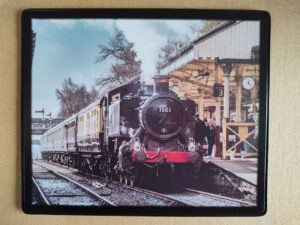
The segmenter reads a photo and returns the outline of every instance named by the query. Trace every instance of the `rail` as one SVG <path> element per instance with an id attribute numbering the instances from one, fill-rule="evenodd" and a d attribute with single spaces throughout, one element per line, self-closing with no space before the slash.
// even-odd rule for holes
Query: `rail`
<path id="1" fill-rule="evenodd" d="M 49 201 L 48 200 L 43 192 L 36 181 L 34 177 L 32 177 L 32 181 L 34 186 L 36 189 L 38 196 L 42 202 L 42 203 L 46 205 L 50 205 Z"/>
<path id="2" fill-rule="evenodd" d="M 189 188 L 185 188 L 185 190 L 192 192 L 213 197 L 226 200 L 226 201 L 230 201 L 238 203 L 244 206 L 256 206 L 256 204 L 250 202 L 237 199 L 229 197 L 218 195 L 211 193 L 198 190 Z"/>
<path id="3" fill-rule="evenodd" d="M 199 207 L 199 206 L 204 207 L 249 207 L 256 206 L 255 204 L 237 199 L 232 198 L 218 195 L 202 191 L 189 188 L 186 188 L 180 192 L 176 193 L 167 193 L 163 195 L 165 195 L 172 199 L 174 199 L 183 203 L 187 204 L 188 206 Z"/>

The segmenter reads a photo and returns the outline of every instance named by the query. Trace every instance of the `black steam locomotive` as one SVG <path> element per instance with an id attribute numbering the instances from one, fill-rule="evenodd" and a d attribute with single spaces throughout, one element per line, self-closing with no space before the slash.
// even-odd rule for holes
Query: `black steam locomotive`
<path id="1" fill-rule="evenodd" d="M 195 124 L 195 102 L 191 100 L 180 100 L 175 93 L 169 89 L 169 76 L 156 75 L 154 79 L 154 88 L 150 85 L 141 85 L 139 81 L 134 81 L 122 86 L 102 95 L 100 99 L 80 111 L 57 126 L 47 131 L 41 138 L 42 154 L 43 159 L 111 178 L 120 180 L 128 185 L 135 185 L 144 186 L 148 182 L 168 185 L 169 181 L 182 184 L 182 180 L 187 180 L 190 175 L 198 173 L 203 161 L 201 149 L 194 142 Z M 158 179 L 158 182 L 153 182 L 153 179 Z"/>

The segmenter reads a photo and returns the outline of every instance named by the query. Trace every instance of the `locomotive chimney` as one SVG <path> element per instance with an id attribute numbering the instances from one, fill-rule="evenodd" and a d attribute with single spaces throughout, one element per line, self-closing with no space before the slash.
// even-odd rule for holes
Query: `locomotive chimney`
<path id="1" fill-rule="evenodd" d="M 168 94 L 169 92 L 169 76 L 167 75 L 155 75 L 153 78 L 155 85 L 154 93 L 157 94 Z"/>

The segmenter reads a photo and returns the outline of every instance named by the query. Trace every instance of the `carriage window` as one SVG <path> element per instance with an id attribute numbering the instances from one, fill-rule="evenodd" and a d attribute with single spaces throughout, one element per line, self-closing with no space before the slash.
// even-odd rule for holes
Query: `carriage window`
<path id="1" fill-rule="evenodd" d="M 89 133 L 92 132 L 93 128 L 93 111 L 91 111 L 90 114 L 90 120 L 89 125 L 90 129 L 89 127 Z"/>
<path id="2" fill-rule="evenodd" d="M 80 135 L 81 126 L 80 128 L 81 125 L 80 120 L 81 119 L 78 119 L 78 135 Z"/>
<path id="3" fill-rule="evenodd" d="M 92 112 L 91 126 L 91 131 L 93 134 L 94 130 L 94 109 Z"/>
<path id="4" fill-rule="evenodd" d="M 80 134 L 81 130 L 81 123 L 80 119 L 82 118 L 79 118 L 78 121 L 78 126 L 77 124 L 78 128 L 78 134 L 80 137 L 81 132 Z"/>
<path id="5" fill-rule="evenodd" d="M 84 127 L 84 122 L 83 124 L 84 120 L 84 117 L 82 115 L 82 119 L 81 117 L 82 120 L 81 127 L 82 130 L 80 131 L 82 132 L 81 135 L 85 134 L 84 133 L 84 129 L 83 131 Z"/>
<path id="6" fill-rule="evenodd" d="M 96 128 L 96 109 L 94 109 L 93 112 L 93 134 L 95 132 Z"/>
<path id="7" fill-rule="evenodd" d="M 100 120 L 99 115 L 99 110 L 97 110 L 96 124 L 97 129 L 99 130 L 99 118 Z"/>
<path id="8" fill-rule="evenodd" d="M 90 115 L 91 114 L 87 113 L 87 132 L 90 133 Z"/>
<path id="9" fill-rule="evenodd" d="M 78 125 L 77 123 L 78 129 L 78 135 L 80 135 L 80 119 L 78 119 Z"/>
<path id="10" fill-rule="evenodd" d="M 80 136 L 82 136 L 83 132 L 83 117 L 82 115 L 79 119 L 80 123 L 79 129 L 80 131 Z"/>
<path id="11" fill-rule="evenodd" d="M 81 136 L 83 131 L 82 128 L 83 130 L 82 123 L 82 115 L 80 118 L 80 134 Z"/>

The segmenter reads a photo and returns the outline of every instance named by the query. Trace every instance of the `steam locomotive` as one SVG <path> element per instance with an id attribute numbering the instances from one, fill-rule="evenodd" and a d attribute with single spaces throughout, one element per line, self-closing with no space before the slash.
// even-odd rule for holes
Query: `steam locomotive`
<path id="1" fill-rule="evenodd" d="M 203 162 L 203 156 L 200 146 L 196 145 L 194 140 L 195 130 L 195 102 L 191 100 L 180 100 L 174 92 L 169 89 L 169 76 L 157 75 L 154 78 L 154 85 L 144 85 L 137 81 L 133 81 L 101 95 L 99 100 L 91 104 L 47 132 L 41 137 L 42 159 L 60 164 L 113 179 L 117 179 L 127 185 L 136 186 L 143 186 L 150 182 L 168 186 L 169 182 L 177 184 L 181 184 L 198 173 Z"/>

